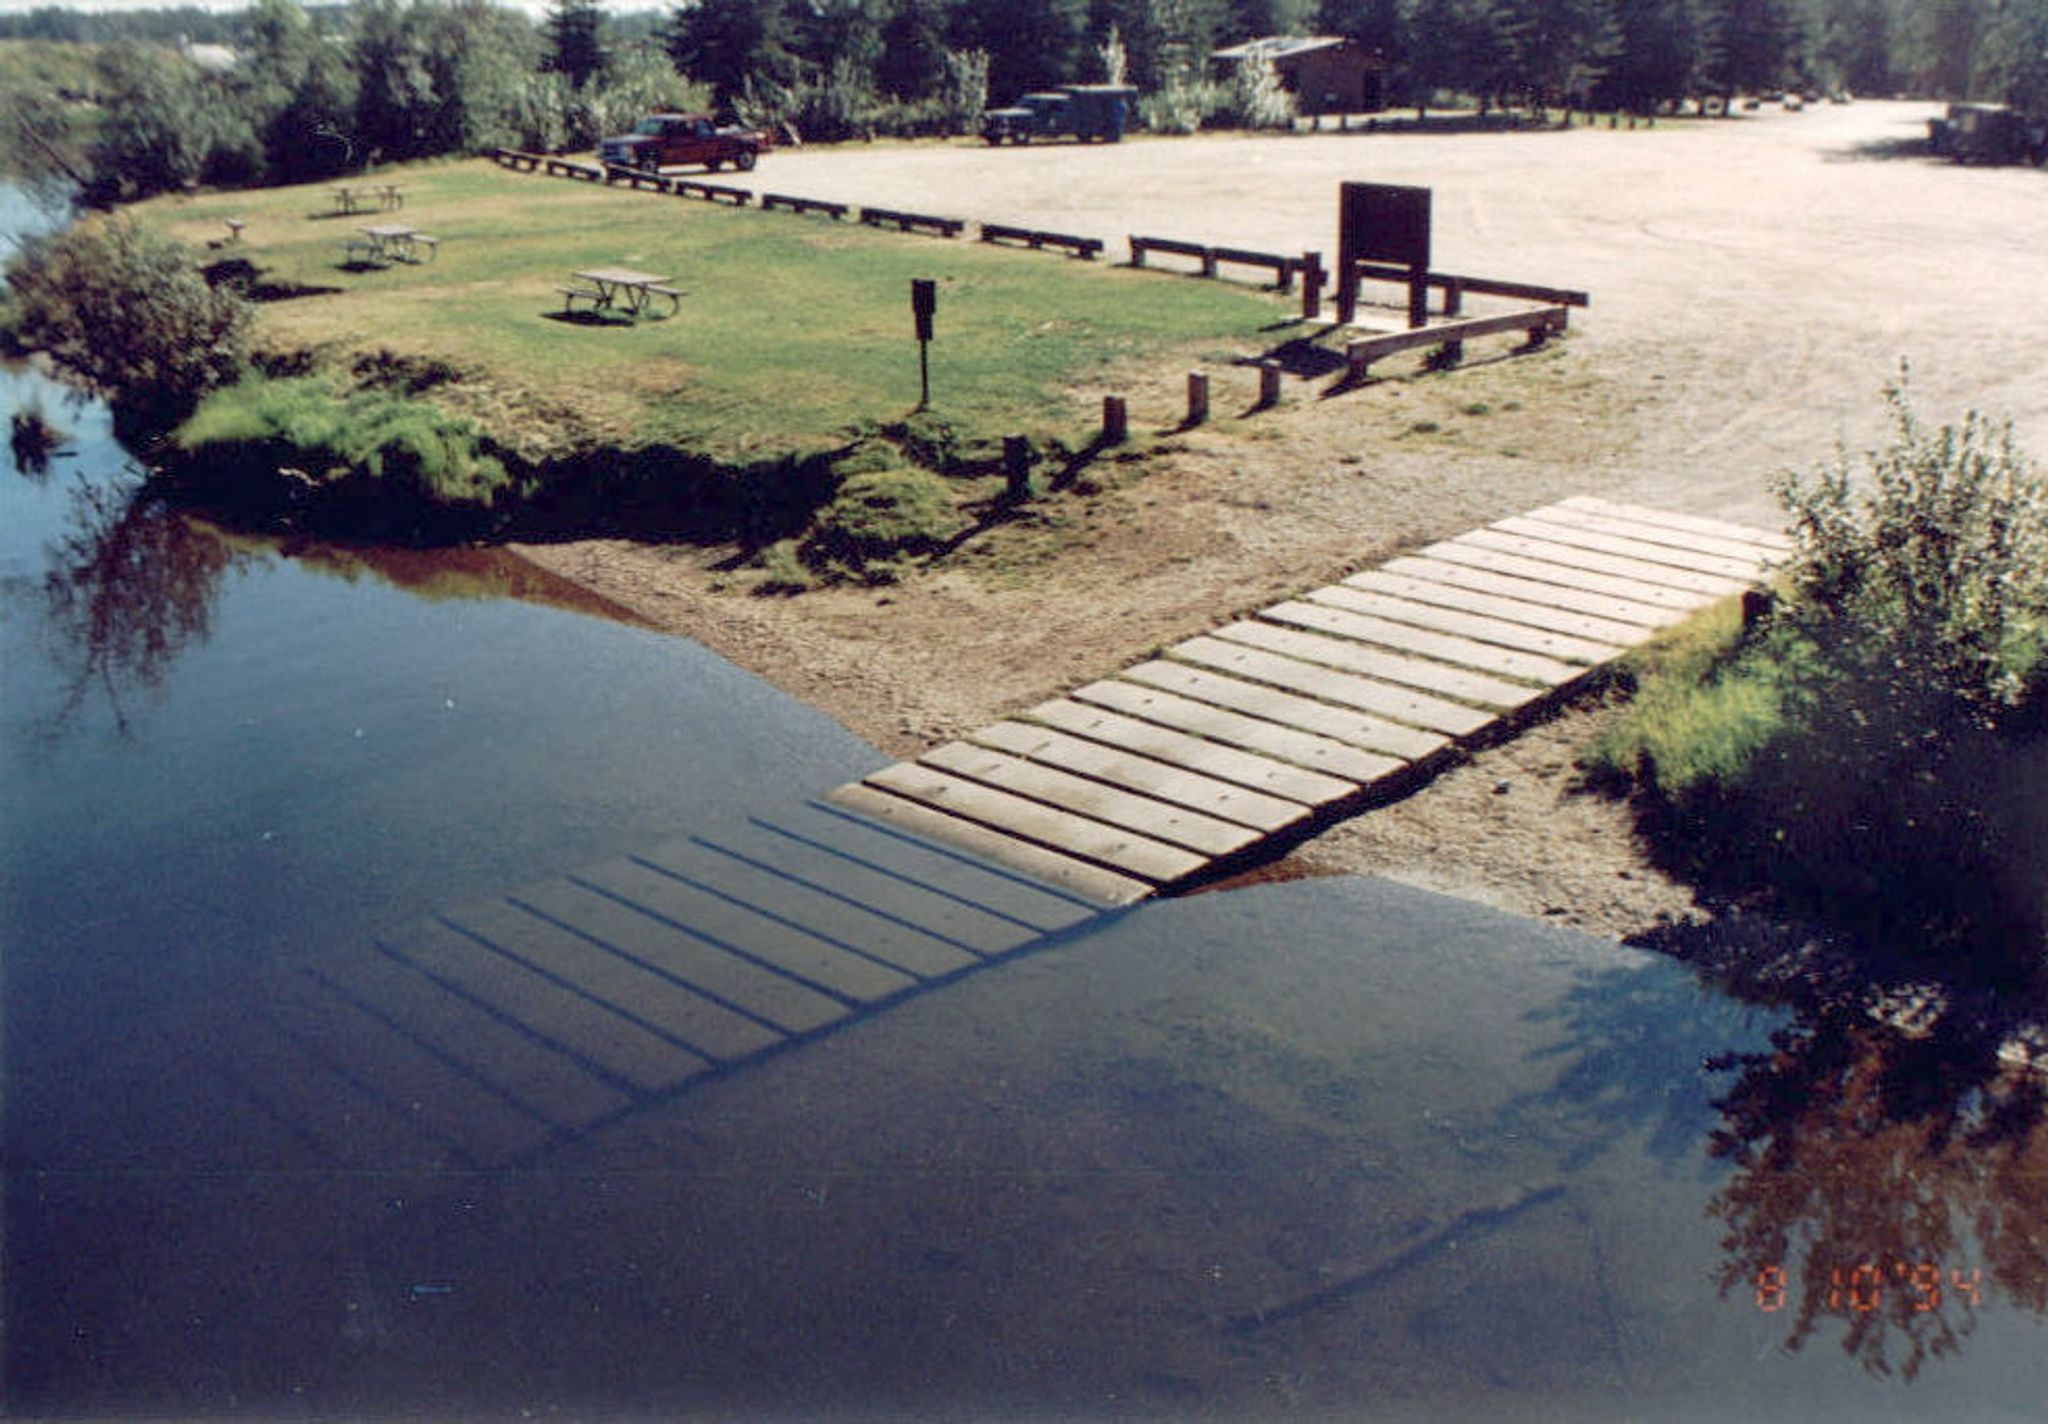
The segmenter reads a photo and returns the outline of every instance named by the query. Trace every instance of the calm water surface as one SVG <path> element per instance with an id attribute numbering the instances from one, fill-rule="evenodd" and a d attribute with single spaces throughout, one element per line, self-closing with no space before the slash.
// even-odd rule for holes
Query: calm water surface
<path id="1" fill-rule="evenodd" d="M 231 1104 L 216 1065 L 260 1090 L 276 1071 L 255 1028 L 274 965 L 334 962 L 418 916 L 821 792 L 882 760 L 841 728 L 692 645 L 635 628 L 520 566 L 475 553 L 440 559 L 246 539 L 141 503 L 100 411 L 19 370 L 0 376 L 0 404 L 39 403 L 71 437 L 44 472 L 0 468 L 0 933 L 6 1002 L 6 1402 L 20 1414 L 624 1414 L 1185 1415 L 1609 1418 L 2038 1418 L 2048 1281 L 2048 1201 L 2032 1098 L 1841 1023 L 1800 1024 L 1730 1004 L 1669 963 L 1391 884 L 1335 879 L 1198 897 L 1119 916 L 508 1166 L 335 1165 L 301 1126 L 331 1104 L 301 1102 L 254 1146 L 246 1091 Z M 1777 1030 L 1781 1053 L 1746 1068 L 1709 1066 Z"/>

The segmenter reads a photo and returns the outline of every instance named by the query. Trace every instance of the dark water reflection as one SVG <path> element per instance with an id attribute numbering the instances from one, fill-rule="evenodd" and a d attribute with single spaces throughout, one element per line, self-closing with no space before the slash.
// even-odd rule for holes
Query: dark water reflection
<path id="1" fill-rule="evenodd" d="M 2016 1311 L 2038 1318 L 2048 1309 L 2048 1137 L 2042 1082 L 2033 1072 L 2001 1072 L 1944 1035 L 1908 1038 L 1852 1010 L 1802 1017 L 1774 1034 L 1771 1051 L 1744 1061 L 1733 1089 L 1723 1100 L 1711 1152 L 1736 1168 L 1709 1205 L 1726 1229 L 1721 1287 L 1774 1316 L 1791 1351 L 1839 1330 L 1842 1349 L 1870 1373 L 1914 1379 L 1931 1360 L 1957 1353 L 1985 1310 Z"/>

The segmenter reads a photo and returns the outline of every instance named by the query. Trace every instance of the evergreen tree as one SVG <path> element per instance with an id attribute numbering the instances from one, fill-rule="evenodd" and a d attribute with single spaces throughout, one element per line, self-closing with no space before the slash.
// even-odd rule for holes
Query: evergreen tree
<path id="1" fill-rule="evenodd" d="M 989 84 L 992 92 L 1007 99 L 1031 90 L 1072 82 L 1082 66 L 1086 41 L 1087 0 L 1009 0 L 1006 4 L 961 12 L 969 17 L 968 43 L 987 52 L 990 66 Z"/>
<path id="2" fill-rule="evenodd" d="M 2010 0 L 2001 8 L 1985 37 L 1983 58 L 1979 68 L 1978 87 L 1986 96 L 2037 117 L 2048 116 L 2048 0 Z"/>
<path id="3" fill-rule="evenodd" d="M 1610 0 L 1511 0 L 1508 9 L 1521 61 L 1520 84 L 1537 104 L 1581 102 L 1618 48 L 1619 35 Z"/>
<path id="4" fill-rule="evenodd" d="M 792 49 L 797 36 L 787 0 L 704 0 L 700 3 L 677 11 L 670 43 L 671 57 L 682 72 L 711 86 L 716 105 L 728 109 L 748 94 L 786 97 L 802 83 L 802 65 Z"/>
<path id="5" fill-rule="evenodd" d="M 1709 0 L 1706 63 L 1708 82 L 1726 98 L 1741 92 L 1767 91 L 1780 87 L 1792 77 L 1801 47 L 1801 30 L 1790 0 Z"/>
<path id="6" fill-rule="evenodd" d="M 1603 107 L 1649 113 L 1665 102 L 1675 103 L 1697 92 L 1703 68 L 1704 33 L 1698 0 L 1632 0 L 1617 7 L 1616 46 L 1596 90 L 1596 101 Z"/>
<path id="7" fill-rule="evenodd" d="M 596 0 L 554 0 L 546 26 L 549 47 L 547 69 L 565 75 L 573 88 L 580 90 L 604 69 L 605 57 L 602 42 L 603 15 Z"/>
<path id="8" fill-rule="evenodd" d="M 877 70 L 877 82 L 882 90 L 908 100 L 930 96 L 945 87 L 948 9 L 943 0 L 901 0 L 881 29 L 882 51 Z"/>

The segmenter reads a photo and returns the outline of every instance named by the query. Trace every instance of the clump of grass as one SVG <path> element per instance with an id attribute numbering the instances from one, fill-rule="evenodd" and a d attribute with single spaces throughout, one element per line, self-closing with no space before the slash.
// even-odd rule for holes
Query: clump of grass
<path id="1" fill-rule="evenodd" d="M 798 549 L 805 564 L 829 577 L 858 579 L 872 583 L 893 582 L 918 562 L 939 552 L 963 525 L 950 489 L 941 478 L 919 467 L 891 464 L 878 468 L 864 468 L 845 479 L 834 498 L 820 510 Z"/>
<path id="2" fill-rule="evenodd" d="M 1668 630 L 1630 656 L 1622 670 L 1635 686 L 1626 716 L 1609 726 L 1586 751 L 1588 767 L 1603 776 L 1655 785 L 1664 796 L 1683 797 L 1701 786 L 1738 778 L 1761 749 L 1785 729 L 1786 689 L 1777 664 L 1768 657 L 1745 655 L 1739 600 L 1726 600 Z"/>
<path id="3" fill-rule="evenodd" d="M 210 394 L 174 433 L 174 446 L 193 462 L 215 462 L 245 471 L 265 467 L 318 493 L 367 482 L 402 501 L 444 508 L 490 509 L 512 482 L 503 462 L 485 450 L 473 424 L 427 404 L 377 390 L 339 394 L 323 379 L 306 377 L 277 380 L 254 376 Z"/>

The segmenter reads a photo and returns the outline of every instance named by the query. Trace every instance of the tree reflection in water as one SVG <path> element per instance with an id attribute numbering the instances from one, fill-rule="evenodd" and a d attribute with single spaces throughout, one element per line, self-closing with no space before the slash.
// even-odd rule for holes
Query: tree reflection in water
<path id="1" fill-rule="evenodd" d="M 1702 965 L 1709 979 L 1748 998 L 1767 997 L 1793 1008 L 1793 1019 L 1772 1034 L 1768 1051 L 1722 1059 L 1736 1080 L 1720 1100 L 1709 1152 L 1735 1168 L 1707 1208 L 1726 1228 L 1719 1282 L 1724 1294 L 1786 1317 L 1785 1349 L 1798 1350 L 1831 1320 L 1841 1325 L 1843 1349 L 1871 1374 L 1914 1378 L 1928 1360 L 1956 1353 L 1982 1308 L 2048 1313 L 2048 1132 L 2044 1132 L 2044 1082 L 2037 1069 L 2004 1064 L 1998 1051 L 2032 1015 L 2011 999 L 1944 986 L 1920 986 L 1919 997 L 1946 1006 L 1881 1022 L 1873 1006 L 1901 1001 L 1852 971 L 1846 958 L 1808 944 L 1775 948 L 1689 925 L 1661 931 L 1661 947 Z"/>
<path id="2" fill-rule="evenodd" d="M 62 694 L 52 730 L 60 733 L 75 720 L 96 687 L 104 691 L 118 729 L 129 731 L 129 707 L 135 698 L 159 690 L 170 667 L 188 647 L 209 637 L 224 575 L 249 563 L 255 555 L 232 548 L 217 532 L 188 519 L 129 480 L 81 475 L 73 486 L 65 530 L 49 544 L 49 563 L 42 586 L 51 656 L 58 667 Z"/>

